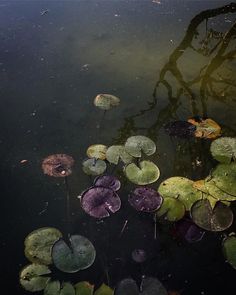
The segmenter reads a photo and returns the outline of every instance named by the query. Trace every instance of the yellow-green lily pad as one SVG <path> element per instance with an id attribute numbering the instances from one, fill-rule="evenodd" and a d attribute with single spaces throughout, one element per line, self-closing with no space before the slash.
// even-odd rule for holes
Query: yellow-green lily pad
<path id="1" fill-rule="evenodd" d="M 44 295 L 75 295 L 75 290 L 72 284 L 68 282 L 63 282 L 62 284 L 58 281 L 49 281 L 46 286 L 44 290 Z"/>
<path id="2" fill-rule="evenodd" d="M 154 142 L 149 138 L 145 136 L 139 135 L 135 136 L 132 136 L 128 138 L 125 144 L 125 149 L 127 152 L 129 154 L 134 157 L 140 157 L 142 156 L 142 152 L 148 156 L 149 156 L 155 153 L 156 151 L 156 146 Z"/>
<path id="3" fill-rule="evenodd" d="M 92 158 L 104 160 L 106 159 L 106 156 L 107 146 L 106 146 L 102 144 L 95 144 L 90 146 L 89 146 L 86 153 L 89 158 Z"/>
<path id="4" fill-rule="evenodd" d="M 92 285 L 88 282 L 87 281 L 84 281 L 80 282 L 74 285 L 74 287 L 76 291 L 76 295 L 93 295 L 94 287 L 94 285 Z"/>
<path id="5" fill-rule="evenodd" d="M 139 185 L 145 185 L 153 183 L 157 181 L 160 176 L 160 171 L 159 169 L 153 162 L 149 161 L 141 161 L 138 166 L 134 163 L 128 164 L 125 168 L 125 173 L 127 178 L 132 182 Z"/>
<path id="6" fill-rule="evenodd" d="M 102 284 L 94 293 L 94 295 L 113 295 L 114 293 L 114 291 L 108 286 L 104 284 Z"/>
<path id="7" fill-rule="evenodd" d="M 236 138 L 227 137 L 223 137 L 213 141 L 210 148 L 211 153 L 213 157 L 213 158 L 222 163 L 229 164 L 234 161 L 236 161 Z"/>
<path id="8" fill-rule="evenodd" d="M 231 235 L 224 239 L 223 242 L 223 253 L 225 257 L 226 258 L 228 263 L 235 269 L 236 269 L 236 237 L 235 235 Z"/>
<path id="9" fill-rule="evenodd" d="M 108 148 L 106 152 L 106 159 L 111 163 L 117 165 L 120 159 L 123 163 L 127 164 L 131 163 L 133 159 L 133 157 L 129 154 L 128 154 L 123 145 L 113 145 Z"/>
<path id="10" fill-rule="evenodd" d="M 120 103 L 120 99 L 117 97 L 113 95 L 109 94 L 99 94 L 95 97 L 94 101 L 94 105 L 99 108 L 105 111 L 109 110 L 114 107 L 118 106 Z"/>
<path id="11" fill-rule="evenodd" d="M 168 221 L 174 222 L 179 220 L 182 219 L 185 213 L 185 207 L 183 203 L 179 200 L 174 198 L 169 197 L 165 197 L 161 206 L 160 209 L 157 210 L 156 213 L 158 217 L 164 216 Z"/>

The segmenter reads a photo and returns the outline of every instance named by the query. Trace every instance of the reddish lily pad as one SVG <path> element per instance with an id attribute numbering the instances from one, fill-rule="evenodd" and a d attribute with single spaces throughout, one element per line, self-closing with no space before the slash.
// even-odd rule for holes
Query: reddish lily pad
<path id="1" fill-rule="evenodd" d="M 175 224 L 175 233 L 181 238 L 183 238 L 190 243 L 198 242 L 198 241 L 202 240 L 203 237 L 205 233 L 202 229 L 195 224 L 192 220 L 186 218 L 179 221 Z"/>
<path id="2" fill-rule="evenodd" d="M 213 120 L 209 118 L 205 119 L 199 118 L 197 120 L 194 118 L 192 118 L 188 120 L 188 122 L 196 126 L 196 130 L 194 134 L 195 137 L 203 138 L 214 139 L 220 136 L 221 134 L 221 127 Z"/>
<path id="3" fill-rule="evenodd" d="M 55 177 L 65 177 L 71 174 L 72 173 L 72 169 L 71 169 L 74 163 L 74 159 L 70 156 L 65 154 L 53 154 L 55 155 L 51 155 L 44 159 L 42 163 L 42 167 L 44 174 Z"/>
<path id="4" fill-rule="evenodd" d="M 97 177 L 94 182 L 94 186 L 100 187 L 104 187 L 112 189 L 114 191 L 118 191 L 120 189 L 121 185 L 119 179 L 114 176 L 110 175 L 102 175 Z"/>

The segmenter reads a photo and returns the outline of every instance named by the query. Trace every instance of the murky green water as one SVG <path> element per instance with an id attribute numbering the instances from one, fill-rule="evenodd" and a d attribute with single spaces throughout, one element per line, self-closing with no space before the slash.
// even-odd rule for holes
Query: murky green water
<path id="1" fill-rule="evenodd" d="M 235 48 L 235 34 L 230 37 L 224 52 L 217 47 L 218 37 L 206 39 L 209 29 L 225 34 L 235 23 L 235 13 L 222 13 L 218 16 L 210 15 L 207 24 L 204 20 L 198 27 L 198 33 L 193 36 L 192 49 L 187 38 L 176 51 L 184 37 L 192 34 L 191 29 L 186 33 L 191 20 L 203 10 L 216 8 L 226 5 L 230 1 L 189 1 L 185 0 L 137 1 L 95 1 L 0 1 L 0 60 L 1 146 L 2 213 L 1 246 L 1 275 L 10 293 L 27 294 L 18 284 L 18 273 L 22 266 L 28 263 L 25 257 L 23 244 L 25 236 L 34 229 L 45 226 L 53 226 L 63 230 L 65 226 L 65 189 L 63 181 L 44 176 L 41 170 L 41 160 L 49 154 L 66 153 L 73 156 L 76 162 L 69 184 L 71 192 L 72 226 L 71 231 L 86 236 L 94 242 L 98 253 L 95 263 L 92 267 L 75 275 L 55 274 L 59 279 L 76 281 L 87 280 L 94 284 L 109 283 L 113 288 L 120 279 L 130 276 L 139 281 L 142 274 L 158 277 L 168 289 L 181 290 L 183 295 L 208 294 L 222 294 L 236 289 L 233 285 L 236 273 L 224 260 L 221 251 L 221 235 L 208 232 L 200 243 L 190 244 L 175 241 L 170 234 L 167 226 L 157 224 L 158 238 L 153 240 L 154 223 L 151 215 L 139 215 L 128 205 L 127 196 L 133 186 L 124 179 L 122 172 L 116 172 L 123 182 L 121 193 L 122 209 L 105 221 L 97 221 L 82 212 L 77 196 L 92 183 L 90 178 L 83 174 L 81 167 L 88 146 L 95 143 L 110 145 L 117 143 L 123 144 L 130 135 L 142 134 L 151 137 L 157 145 L 157 156 L 152 157 L 161 169 L 161 179 L 152 187 L 157 188 L 160 181 L 171 176 L 178 175 L 196 179 L 205 177 L 214 164 L 208 152 L 210 142 L 206 140 L 173 140 L 164 132 L 163 125 L 172 120 L 185 120 L 193 115 L 208 116 L 220 124 L 224 135 L 236 136 L 235 58 L 232 52 Z M 100 128 L 96 128 L 104 114 L 93 106 L 93 99 L 99 93 L 110 93 L 122 98 L 119 107 L 106 113 Z M 142 267 L 132 262 L 131 253 L 134 248 L 145 248 L 149 259 Z M 125 220 L 130 220 L 121 237 L 119 235 Z M 207 49 L 213 50 L 209 56 L 203 55 Z M 208 65 L 209 76 L 202 75 Z M 23 165 L 19 162 L 24 159 L 29 161 Z M 227 53 L 233 55 L 222 61 Z M 230 231 L 236 231 L 234 223 Z M 202 163 L 196 166 L 196 159 Z M 172 63 L 168 63 L 170 56 Z M 217 58 L 212 62 L 217 53 Z"/>

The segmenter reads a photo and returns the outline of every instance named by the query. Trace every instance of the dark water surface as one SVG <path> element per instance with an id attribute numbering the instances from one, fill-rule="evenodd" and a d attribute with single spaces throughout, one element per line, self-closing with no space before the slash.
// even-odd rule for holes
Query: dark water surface
<path id="1" fill-rule="evenodd" d="M 136 1 L 94 0 L 89 1 L 0 1 L 0 85 L 1 129 L 0 136 L 2 221 L 0 234 L 1 256 L 1 281 L 7 288 L 4 294 L 27 294 L 18 283 L 18 271 L 29 262 L 24 256 L 24 237 L 33 230 L 45 226 L 53 226 L 63 231 L 65 227 L 65 188 L 63 180 L 46 177 L 41 170 L 41 160 L 49 154 L 66 153 L 74 157 L 76 162 L 69 184 L 71 192 L 72 233 L 83 234 L 94 243 L 97 253 L 96 261 L 90 268 L 73 275 L 54 272 L 57 278 L 74 282 L 86 280 L 99 286 L 103 281 L 114 287 L 119 280 L 130 276 L 139 281 L 142 274 L 154 276 L 160 279 L 168 290 L 175 289 L 185 295 L 206 294 L 213 295 L 235 293 L 236 272 L 225 262 L 221 249 L 222 234 L 207 233 L 202 241 L 194 244 L 176 241 L 170 233 L 169 225 L 157 224 L 157 240 L 153 238 L 154 223 L 151 215 L 135 213 L 127 201 L 128 192 L 134 187 L 123 178 L 123 173 L 118 169 L 117 174 L 123 182 L 121 193 L 122 209 L 107 220 L 97 222 L 81 210 L 77 196 L 91 184 L 91 179 L 82 172 L 81 163 L 86 156 L 87 146 L 96 143 L 111 145 L 117 143 L 123 144 L 130 135 L 142 134 L 151 137 L 157 145 L 157 156 L 152 157 L 161 169 L 161 179 L 152 187 L 157 188 L 160 182 L 168 177 L 177 175 L 199 180 L 209 174 L 210 168 L 215 165 L 208 152 L 210 142 L 206 140 L 172 140 L 164 132 L 163 125 L 172 120 L 185 120 L 193 115 L 208 116 L 222 125 L 224 135 L 236 136 L 236 91 L 232 81 L 236 81 L 236 64 L 233 58 L 227 59 L 219 67 L 215 61 L 210 77 L 214 77 L 219 82 L 211 82 L 209 77 L 203 82 L 187 85 L 169 72 L 165 77 L 169 84 L 160 84 L 153 98 L 153 93 L 163 67 L 167 64 L 169 57 L 184 37 L 190 22 L 200 11 L 221 7 L 230 3 L 229 1 L 190 1 L 186 0 Z M 204 56 L 187 45 L 184 54 L 176 61 L 184 81 L 189 81 L 199 76 L 200 69 L 209 64 L 217 51 L 208 56 Z M 96 128 L 102 117 L 102 111 L 94 107 L 93 100 L 98 93 L 111 93 L 121 98 L 120 106 L 106 113 L 100 129 Z M 225 33 L 234 25 L 236 13 L 222 13 L 217 16 L 209 15 L 207 26 L 216 32 Z M 202 21 L 192 43 L 198 49 L 206 50 L 201 42 L 206 36 L 206 22 Z M 141 267 L 132 260 L 131 253 L 136 248 L 144 248 L 148 256 L 147 262 Z M 235 48 L 235 35 L 228 45 L 227 52 Z M 128 219 L 128 224 L 121 237 L 119 235 L 124 223 Z M 235 222 L 228 232 L 236 230 Z M 19 162 L 24 159 L 29 161 L 23 165 Z M 201 161 L 201 165 L 196 165 L 196 160 Z M 215 46 L 209 43 L 211 49 Z"/>

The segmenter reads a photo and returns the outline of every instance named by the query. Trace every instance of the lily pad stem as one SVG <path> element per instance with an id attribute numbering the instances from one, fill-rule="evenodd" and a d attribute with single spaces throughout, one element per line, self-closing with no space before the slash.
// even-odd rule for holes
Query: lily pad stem
<path id="1" fill-rule="evenodd" d="M 69 241 L 70 237 L 71 224 L 70 215 L 70 193 L 69 188 L 67 175 L 64 179 L 66 191 L 66 239 L 68 239 Z"/>

